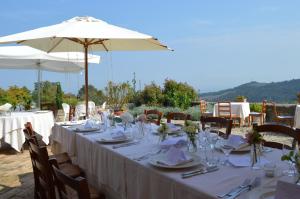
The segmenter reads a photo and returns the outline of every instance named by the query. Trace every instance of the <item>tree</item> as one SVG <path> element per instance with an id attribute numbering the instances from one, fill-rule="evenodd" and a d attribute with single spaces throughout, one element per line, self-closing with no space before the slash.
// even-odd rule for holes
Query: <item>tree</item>
<path id="1" fill-rule="evenodd" d="M 105 89 L 106 94 L 106 98 L 109 105 L 115 110 L 119 110 L 123 109 L 125 104 L 126 104 L 132 99 L 133 95 L 133 90 L 129 83 L 128 82 L 122 83 L 117 84 L 110 81 Z"/>
<path id="2" fill-rule="evenodd" d="M 100 105 L 101 104 L 105 101 L 105 97 L 102 90 L 97 90 L 97 88 L 96 88 L 92 85 L 88 85 L 88 93 L 89 97 L 88 95 L 89 100 L 94 101 L 96 105 Z M 78 92 L 78 93 L 77 97 L 81 100 L 84 101 L 85 99 L 85 86 L 83 85 Z"/>
<path id="3" fill-rule="evenodd" d="M 41 104 L 46 103 L 52 103 L 56 104 L 56 98 L 57 86 L 58 82 L 54 82 L 45 81 L 41 82 L 36 82 L 35 85 L 33 93 L 32 92 L 33 99 L 37 104 L 38 100 L 38 87 L 40 83 L 41 102 Z"/>
<path id="4" fill-rule="evenodd" d="M 164 85 L 163 93 L 164 95 L 164 105 L 167 106 L 175 107 L 179 107 L 183 109 L 187 109 L 190 106 L 191 102 L 197 98 L 197 94 L 193 87 L 192 87 L 186 83 L 179 82 L 178 84 L 175 80 L 170 80 L 166 79 Z"/>
<path id="5" fill-rule="evenodd" d="M 8 102 L 7 99 L 7 94 L 5 90 L 1 88 L 0 89 L 0 105 L 4 104 Z"/>
<path id="6" fill-rule="evenodd" d="M 30 90 L 25 87 L 19 88 L 21 87 L 14 86 L 10 86 L 6 93 L 6 98 L 9 104 L 10 103 L 11 103 L 13 107 L 14 110 L 18 104 L 19 105 L 24 106 L 24 107 L 26 110 L 30 109 L 32 100 L 32 97 L 30 93 Z"/>
<path id="7" fill-rule="evenodd" d="M 60 83 L 58 81 L 57 86 L 57 88 L 55 98 L 57 108 L 60 109 L 62 108 L 63 96 L 63 94 Z"/>
<path id="8" fill-rule="evenodd" d="M 141 93 L 141 99 L 144 101 L 141 103 L 152 106 L 162 105 L 163 101 L 163 98 L 162 89 L 157 85 L 153 82 L 149 85 L 146 85 Z"/>

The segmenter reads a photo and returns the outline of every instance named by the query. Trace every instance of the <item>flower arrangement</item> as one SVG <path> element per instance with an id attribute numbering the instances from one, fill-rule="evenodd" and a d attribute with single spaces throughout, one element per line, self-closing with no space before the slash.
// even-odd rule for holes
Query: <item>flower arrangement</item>
<path id="1" fill-rule="evenodd" d="M 183 131 L 186 132 L 187 135 L 189 139 L 190 143 L 191 146 L 192 144 L 192 151 L 194 151 L 194 153 L 197 149 L 196 138 L 197 140 L 197 133 L 199 129 L 199 126 L 191 121 L 187 121 L 189 120 L 185 121 L 185 124 L 183 128 Z M 189 145 L 188 146 L 189 148 Z"/>
<path id="2" fill-rule="evenodd" d="M 160 127 L 159 126 L 158 131 L 160 136 L 160 140 L 163 141 L 166 139 L 168 134 L 169 128 L 167 125 L 168 124 L 162 123 Z"/>
<path id="3" fill-rule="evenodd" d="M 258 132 L 254 129 L 252 131 L 247 133 L 246 136 L 246 141 L 252 146 L 251 151 L 251 162 L 252 168 L 258 161 L 258 155 L 260 155 L 261 151 L 260 144 L 261 144 L 263 140 L 263 136 Z"/>
<path id="4" fill-rule="evenodd" d="M 293 165 L 294 163 L 297 170 L 298 174 L 299 174 L 300 174 L 300 151 L 290 151 L 289 154 L 285 155 L 284 154 L 281 158 L 282 161 L 289 161 L 293 163 Z M 300 179 L 300 175 L 299 175 L 297 181 L 296 179 L 296 184 L 299 183 Z"/>
<path id="5" fill-rule="evenodd" d="M 257 131 L 253 129 L 252 131 L 247 133 L 246 135 L 246 139 L 249 144 L 251 145 L 255 144 L 259 144 L 263 141 L 263 137 L 262 134 L 258 133 Z"/>

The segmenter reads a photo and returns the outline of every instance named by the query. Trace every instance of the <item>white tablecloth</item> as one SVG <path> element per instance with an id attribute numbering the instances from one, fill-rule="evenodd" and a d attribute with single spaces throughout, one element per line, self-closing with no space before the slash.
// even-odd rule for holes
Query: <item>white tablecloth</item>
<path id="1" fill-rule="evenodd" d="M 139 144 L 112 150 L 112 145 L 108 144 L 99 144 L 94 140 L 102 138 L 106 133 L 88 134 L 76 133 L 69 129 L 60 132 L 69 134 L 74 137 L 76 145 L 75 146 L 76 150 L 77 162 L 82 169 L 86 172 L 89 183 L 96 187 L 107 190 L 108 198 L 147 199 L 156 199 L 160 198 L 167 199 L 205 199 L 216 198 L 216 194 L 224 193 L 239 184 L 247 178 L 252 178 L 256 176 L 262 176 L 262 184 L 270 184 L 271 181 L 276 184 L 276 178 L 266 178 L 263 174 L 263 170 L 253 170 L 248 167 L 235 168 L 231 167 L 221 167 L 218 171 L 185 179 L 180 178 L 183 171 L 173 170 L 165 170 L 156 168 L 150 165 L 147 160 L 139 161 L 132 160 L 133 157 L 137 157 L 158 147 L 157 142 L 157 136 L 151 135 L 147 141 Z M 263 154 L 266 158 L 277 163 L 277 167 L 281 169 L 284 167 L 287 168 L 287 164 L 280 161 L 281 151 L 273 150 L 273 152 Z M 217 155 L 224 156 L 220 152 L 216 152 Z M 244 194 L 239 198 L 245 198 Z M 64 127 L 55 127 L 59 129 Z M 200 155 L 200 151 L 196 152 Z M 244 154 L 247 156 L 250 154 Z"/>
<path id="2" fill-rule="evenodd" d="M 296 128 L 300 128 L 300 105 L 297 105 L 295 110 L 294 123 L 294 127 Z"/>
<path id="3" fill-rule="evenodd" d="M 236 114 L 236 115 L 241 117 L 242 121 L 243 120 L 249 116 L 250 112 L 250 106 L 248 102 L 231 102 L 231 110 L 232 114 Z M 218 106 L 217 102 L 214 106 L 213 112 L 213 116 L 218 116 Z"/>
<path id="4" fill-rule="evenodd" d="M 25 142 L 25 137 L 23 133 L 24 124 L 27 122 L 31 122 L 34 130 L 42 136 L 43 141 L 47 144 L 49 143 L 49 137 L 51 133 L 52 129 L 54 125 L 54 117 L 52 111 L 46 111 L 44 112 L 13 112 L 8 116 L 0 116 L 0 139 L 9 144 L 13 148 L 18 151 L 20 151 L 24 142 Z"/>

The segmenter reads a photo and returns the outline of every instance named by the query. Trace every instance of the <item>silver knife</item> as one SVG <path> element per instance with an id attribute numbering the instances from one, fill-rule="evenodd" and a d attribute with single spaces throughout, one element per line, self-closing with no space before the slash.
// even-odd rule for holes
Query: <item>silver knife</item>
<path id="1" fill-rule="evenodd" d="M 187 174 L 183 173 L 182 176 L 182 178 L 187 178 L 202 174 L 203 174 L 216 171 L 220 168 L 217 167 L 214 167 L 210 168 L 202 169 L 200 170 L 199 168 L 199 171 L 195 171 Z"/>
<path id="2" fill-rule="evenodd" d="M 130 143 L 126 143 L 114 145 L 113 144 L 112 148 L 115 149 L 123 147 L 125 147 L 133 145 L 139 144 L 139 142 L 128 142 Z"/>

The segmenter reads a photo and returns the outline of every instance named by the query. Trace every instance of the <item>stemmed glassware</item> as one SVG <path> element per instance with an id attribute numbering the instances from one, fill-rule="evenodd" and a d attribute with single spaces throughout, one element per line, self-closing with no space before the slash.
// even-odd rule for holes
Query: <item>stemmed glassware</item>
<path id="1" fill-rule="evenodd" d="M 220 148 L 223 152 L 225 155 L 225 159 L 223 163 L 226 166 L 230 166 L 229 160 L 229 156 L 231 152 L 234 148 L 229 144 L 227 139 L 223 139 L 221 140 L 220 141 Z"/>
<path id="2" fill-rule="evenodd" d="M 295 171 L 294 164 L 290 161 L 288 161 L 288 167 L 289 167 L 288 169 L 283 171 L 283 174 L 287 176 L 293 177 L 295 175 Z M 282 146 L 282 155 L 287 155 L 289 154 L 291 150 L 289 150 L 289 146 L 284 144 Z"/>

